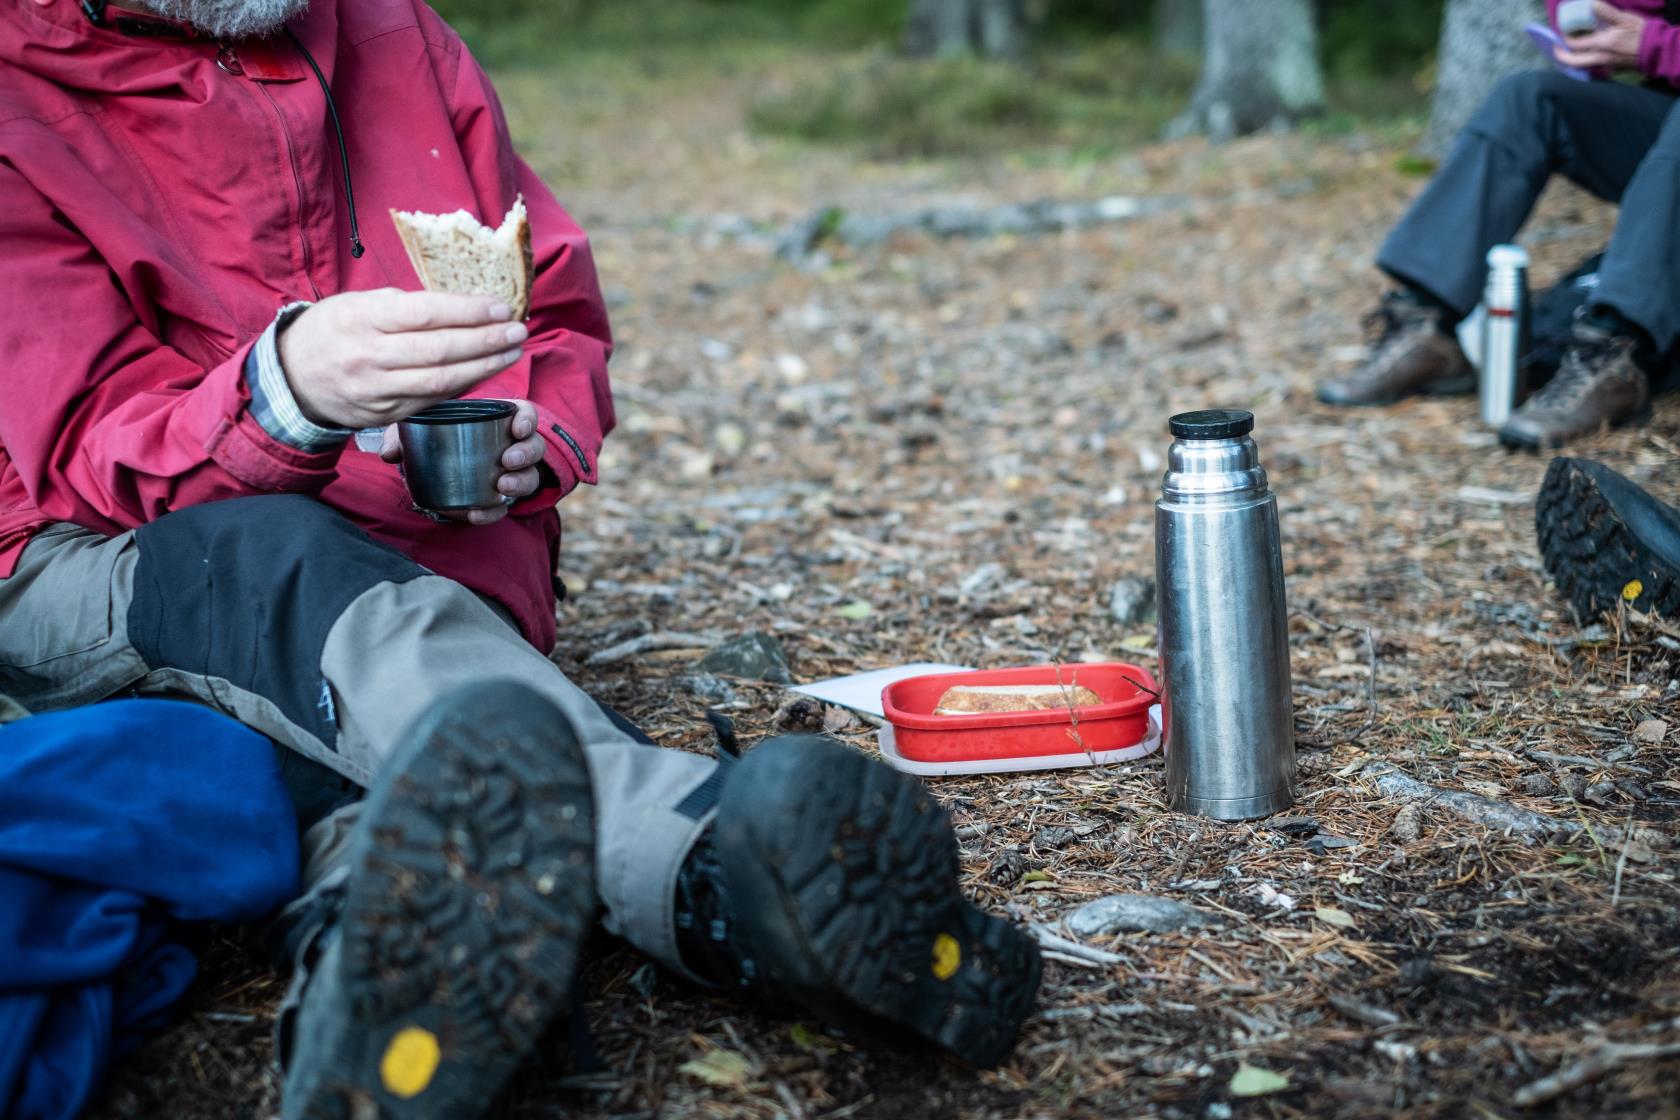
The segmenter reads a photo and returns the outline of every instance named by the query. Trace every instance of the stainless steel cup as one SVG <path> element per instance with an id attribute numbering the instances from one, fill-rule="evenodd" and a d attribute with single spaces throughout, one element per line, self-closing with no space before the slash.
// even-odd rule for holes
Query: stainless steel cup
<path id="1" fill-rule="evenodd" d="M 497 506 L 503 501 L 497 485 L 504 469 L 500 460 L 513 442 L 511 422 L 516 410 L 514 403 L 501 400 L 474 399 L 444 402 L 398 423 L 405 481 L 417 508 L 432 511 L 453 511 Z"/>
<path id="2" fill-rule="evenodd" d="M 1218 410 L 1182 414 L 1171 418 L 1172 443 L 1156 520 L 1159 647 L 1167 738 L 1166 779 L 1168 805 L 1176 810 L 1224 820 L 1250 819 L 1282 811 L 1294 800 L 1295 756 L 1288 626 L 1276 500 L 1252 438 L 1253 416 L 1249 412 Z"/>

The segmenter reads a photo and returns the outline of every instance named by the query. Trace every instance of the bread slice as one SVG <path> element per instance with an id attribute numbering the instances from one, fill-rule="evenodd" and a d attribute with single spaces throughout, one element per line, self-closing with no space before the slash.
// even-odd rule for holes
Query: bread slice
<path id="1" fill-rule="evenodd" d="M 422 286 L 428 291 L 487 296 L 506 301 L 515 311 L 516 320 L 528 317 L 533 273 L 531 233 L 525 204 L 521 195 L 496 230 L 482 225 L 465 210 L 442 215 L 392 210 L 390 214 Z"/>
<path id="2" fill-rule="evenodd" d="M 1101 698 L 1090 689 L 1082 686 L 1039 685 L 957 686 L 949 689 L 942 695 L 934 711 L 934 715 L 956 715 L 1061 709 L 1102 704 Z"/>

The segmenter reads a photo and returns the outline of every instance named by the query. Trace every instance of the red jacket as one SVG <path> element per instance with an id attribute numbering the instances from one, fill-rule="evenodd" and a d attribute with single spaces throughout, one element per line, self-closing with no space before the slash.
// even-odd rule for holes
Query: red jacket
<path id="1" fill-rule="evenodd" d="M 555 502 L 580 482 L 594 483 L 598 448 L 615 421 L 606 369 L 611 337 L 586 239 L 535 174 L 516 156 L 491 83 L 450 28 L 419 0 L 317 0 L 290 27 L 328 78 L 342 119 L 366 255 L 353 260 L 340 158 L 323 91 L 295 45 L 284 36 L 227 49 L 205 39 L 135 37 L 89 24 L 75 0 L 0 0 L 0 579 L 10 574 L 30 533 L 53 521 L 115 534 L 192 504 L 272 492 L 310 493 L 421 564 L 504 602 L 534 645 L 547 651 L 555 637 L 553 574 L 560 532 Z M 534 400 L 556 485 L 523 502 L 494 527 L 437 525 L 412 512 L 397 469 L 356 448 L 306 455 L 274 440 L 252 419 L 243 365 L 250 347 L 284 303 L 350 290 L 419 285 L 386 211 L 466 209 L 494 225 L 521 192 L 529 205 L 536 266 L 527 357 L 472 394 Z"/>
<path id="2" fill-rule="evenodd" d="M 1666 21 L 1668 7 L 1667 0 L 1608 0 L 1614 7 L 1645 17 L 1647 21 L 1641 36 L 1638 54 L 1638 70 L 1647 77 L 1659 80 L 1671 86 L 1680 87 L 1680 27 Z M 1563 0 L 1548 0 L 1548 16 L 1552 27 L 1556 31 L 1558 8 Z"/>

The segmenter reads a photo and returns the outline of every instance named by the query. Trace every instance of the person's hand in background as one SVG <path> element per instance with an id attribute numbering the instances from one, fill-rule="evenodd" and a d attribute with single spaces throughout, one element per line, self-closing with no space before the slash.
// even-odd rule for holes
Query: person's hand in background
<path id="1" fill-rule="evenodd" d="M 1637 69 L 1641 42 L 1647 18 L 1620 9 L 1601 1 L 1593 5 L 1599 26 L 1592 31 L 1567 37 L 1566 44 L 1555 51 L 1556 60 L 1564 65 L 1585 70 L 1603 69 L 1612 71 Z"/>
<path id="2" fill-rule="evenodd" d="M 437 518 L 474 525 L 491 525 L 507 515 L 509 506 L 537 492 L 543 486 L 539 468 L 546 452 L 546 443 L 536 432 L 538 421 L 535 405 L 525 400 L 513 400 L 516 410 L 510 425 L 515 443 L 502 455 L 503 473 L 498 482 L 498 489 L 504 498 L 503 504 L 486 508 L 438 513 Z M 402 454 L 397 425 L 392 425 L 385 430 L 380 455 L 386 462 L 401 463 Z"/>

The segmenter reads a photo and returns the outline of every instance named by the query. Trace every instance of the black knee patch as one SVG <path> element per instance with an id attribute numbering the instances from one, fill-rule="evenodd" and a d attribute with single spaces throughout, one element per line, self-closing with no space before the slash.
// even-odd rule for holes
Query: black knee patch
<path id="1" fill-rule="evenodd" d="M 274 495 L 231 500 L 186 508 L 141 527 L 136 534 L 139 555 L 128 621 L 130 641 L 153 671 L 166 668 L 223 680 L 275 703 L 290 720 L 333 748 L 337 735 L 336 714 L 320 665 L 328 632 L 351 602 L 380 583 L 405 583 L 427 571 L 314 499 L 298 495 Z"/>

